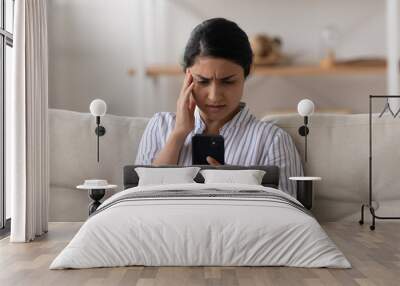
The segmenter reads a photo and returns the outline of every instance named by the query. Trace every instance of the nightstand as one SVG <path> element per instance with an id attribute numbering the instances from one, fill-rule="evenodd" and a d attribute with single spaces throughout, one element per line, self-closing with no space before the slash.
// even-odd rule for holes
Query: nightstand
<path id="1" fill-rule="evenodd" d="M 77 189 L 84 190 L 88 190 L 88 194 L 91 199 L 93 200 L 90 204 L 88 208 L 89 212 L 89 215 L 96 211 L 96 210 L 101 204 L 100 200 L 104 197 L 106 191 L 109 190 L 114 189 L 118 186 L 116 185 L 109 185 L 106 180 L 85 180 L 84 184 L 83 185 L 79 185 L 78 184 Z"/>
<path id="2" fill-rule="evenodd" d="M 314 199 L 313 190 L 313 182 L 316 181 L 320 181 L 322 177 L 289 177 L 290 180 L 293 180 L 297 182 L 297 190 L 296 194 L 297 196 L 297 200 L 301 202 L 304 206 L 306 208 L 311 211 Z"/>

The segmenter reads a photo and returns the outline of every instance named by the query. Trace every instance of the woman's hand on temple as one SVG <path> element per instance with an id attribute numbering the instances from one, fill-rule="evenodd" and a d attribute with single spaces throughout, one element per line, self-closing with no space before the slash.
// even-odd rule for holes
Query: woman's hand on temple
<path id="1" fill-rule="evenodd" d="M 177 102 L 176 120 L 174 130 L 175 133 L 180 135 L 185 138 L 194 128 L 194 112 L 196 105 L 192 92 L 194 87 L 193 77 L 189 70 L 187 70 L 182 88 L 179 96 Z"/>
<path id="2" fill-rule="evenodd" d="M 207 156 L 206 159 L 209 164 L 213 166 L 217 166 L 221 165 L 217 160 L 210 156 Z"/>
<path id="3" fill-rule="evenodd" d="M 178 163 L 179 154 L 182 147 L 187 136 L 194 128 L 194 111 L 196 105 L 192 93 L 194 86 L 193 78 L 188 69 L 184 81 L 177 103 L 176 120 L 174 129 L 168 137 L 165 145 L 156 156 L 152 163 L 154 165 L 174 165 Z"/>

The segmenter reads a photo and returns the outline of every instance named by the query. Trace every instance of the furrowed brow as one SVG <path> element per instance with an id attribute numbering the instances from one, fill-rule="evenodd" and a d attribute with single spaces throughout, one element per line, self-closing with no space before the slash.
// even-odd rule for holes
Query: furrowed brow
<path id="1" fill-rule="evenodd" d="M 198 74 L 194 74 L 195 76 L 202 80 L 209 80 L 211 79 Z"/>
<path id="2" fill-rule="evenodd" d="M 194 75 L 202 80 L 211 80 L 211 78 L 208 78 L 198 74 L 194 74 Z M 233 74 L 219 79 L 217 80 L 228 80 L 235 76 L 237 74 Z"/>
<path id="3" fill-rule="evenodd" d="M 235 74 L 233 74 L 228 76 L 227 76 L 220 79 L 221 80 L 228 80 L 235 76 Z"/>

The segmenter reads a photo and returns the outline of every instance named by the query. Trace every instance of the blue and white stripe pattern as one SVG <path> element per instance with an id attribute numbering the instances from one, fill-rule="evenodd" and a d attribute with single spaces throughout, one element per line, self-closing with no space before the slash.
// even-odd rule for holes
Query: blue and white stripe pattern
<path id="1" fill-rule="evenodd" d="M 287 179 L 292 176 L 303 176 L 303 167 L 298 153 L 291 137 L 282 129 L 270 122 L 257 120 L 255 116 L 251 114 L 247 106 L 241 102 L 241 110 L 228 122 L 220 129 L 220 135 L 224 136 L 225 144 L 225 164 L 246 166 L 251 165 L 274 165 L 280 167 L 280 179 L 279 188 L 292 196 L 296 197 L 296 182 Z M 157 154 L 165 144 L 168 136 L 173 129 L 175 124 L 175 113 L 167 112 L 159 112 L 152 117 L 147 126 L 142 137 L 135 164 L 151 165 Z M 195 126 L 193 131 L 188 135 L 180 152 L 178 164 L 185 166 L 192 165 L 192 156 L 191 139 L 194 134 L 201 134 L 205 129 L 205 125 L 199 114 L 199 110 L 196 107 L 195 114 Z"/>

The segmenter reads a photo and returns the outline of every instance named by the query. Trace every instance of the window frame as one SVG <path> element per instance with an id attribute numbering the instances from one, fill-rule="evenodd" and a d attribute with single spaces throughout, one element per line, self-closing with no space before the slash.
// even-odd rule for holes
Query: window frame
<path id="1" fill-rule="evenodd" d="M 6 0 L 0 0 L 1 9 L 0 38 L 0 57 L 1 61 L 0 74 L 0 139 L 0 237 L 6 235 L 10 230 L 10 219 L 6 219 L 6 200 L 5 177 L 5 108 L 6 80 L 6 46 L 13 48 L 13 34 L 6 30 L 6 17 L 11 15 L 6 15 Z M 12 13 L 14 14 L 15 0 L 12 0 L 12 6 L 13 4 Z M 14 18 L 14 15 L 10 16 Z"/>

